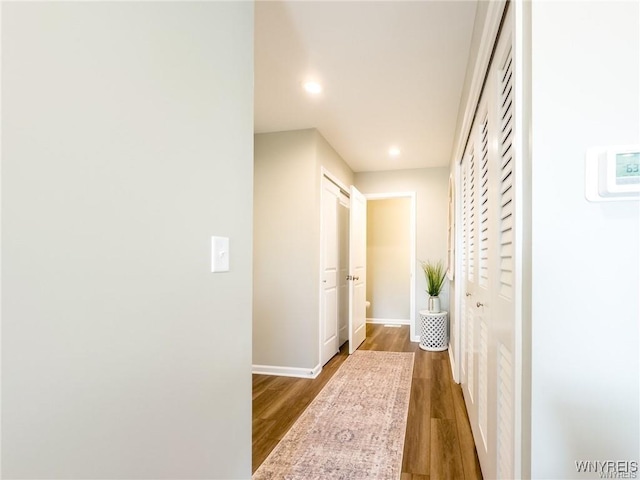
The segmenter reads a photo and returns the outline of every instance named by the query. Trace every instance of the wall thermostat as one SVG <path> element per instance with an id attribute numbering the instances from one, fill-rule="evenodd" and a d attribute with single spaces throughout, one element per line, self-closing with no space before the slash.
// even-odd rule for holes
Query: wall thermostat
<path id="1" fill-rule="evenodd" d="M 634 146 L 601 147 L 589 149 L 586 156 L 585 187 L 586 198 L 592 202 L 609 201 L 640 200 L 640 145 Z"/>

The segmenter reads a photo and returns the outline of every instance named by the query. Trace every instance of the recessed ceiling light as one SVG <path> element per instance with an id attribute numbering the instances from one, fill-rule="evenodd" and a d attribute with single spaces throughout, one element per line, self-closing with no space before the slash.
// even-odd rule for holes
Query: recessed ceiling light
<path id="1" fill-rule="evenodd" d="M 303 87 L 308 93 L 316 95 L 322 92 L 322 86 L 317 82 L 311 81 L 309 81 L 304 83 Z"/>
<path id="2" fill-rule="evenodd" d="M 400 154 L 401 153 L 399 148 L 394 146 L 395 147 L 391 147 L 388 152 L 390 156 L 395 157 L 399 156 Z"/>

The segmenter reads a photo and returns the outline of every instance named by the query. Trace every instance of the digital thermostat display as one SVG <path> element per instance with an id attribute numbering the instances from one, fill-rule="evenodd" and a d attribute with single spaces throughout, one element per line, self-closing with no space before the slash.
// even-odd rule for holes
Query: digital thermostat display
<path id="1" fill-rule="evenodd" d="M 589 201 L 600 202 L 640 200 L 640 145 L 618 145 L 614 146 L 591 147 L 587 151 L 585 166 L 585 196 Z"/>
<path id="2" fill-rule="evenodd" d="M 627 184 L 640 183 L 640 152 L 635 152 L 631 153 L 620 153 L 616 154 L 616 184 Z"/>

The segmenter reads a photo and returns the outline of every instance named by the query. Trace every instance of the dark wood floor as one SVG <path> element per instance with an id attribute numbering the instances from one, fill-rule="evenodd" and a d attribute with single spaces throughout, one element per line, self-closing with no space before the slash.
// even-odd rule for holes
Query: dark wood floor
<path id="1" fill-rule="evenodd" d="M 397 328 L 368 324 L 367 329 L 367 338 L 359 349 L 390 351 L 415 352 L 415 359 L 403 459 L 401 480 L 478 479 L 482 477 L 460 386 L 453 382 L 447 352 L 427 352 L 418 348 L 418 344 L 409 341 L 409 326 Z M 343 347 L 340 353 L 327 363 L 318 377 L 314 380 L 260 375 L 253 375 L 253 472 L 264 461 L 270 452 L 329 380 L 347 357 L 347 353 Z"/>

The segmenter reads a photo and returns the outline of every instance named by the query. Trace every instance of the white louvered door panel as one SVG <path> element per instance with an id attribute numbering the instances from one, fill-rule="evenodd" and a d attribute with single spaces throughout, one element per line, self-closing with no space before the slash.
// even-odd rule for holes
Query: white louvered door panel
<path id="1" fill-rule="evenodd" d="M 466 241 L 465 266 L 466 275 L 463 277 L 465 281 L 465 293 L 463 301 L 463 309 L 465 313 L 466 335 L 466 373 L 467 377 L 466 392 L 468 397 L 467 401 L 470 405 L 469 412 L 470 418 L 477 418 L 477 410 L 475 406 L 477 376 L 475 371 L 476 365 L 475 318 L 476 314 L 473 296 L 477 282 L 477 257 L 476 253 L 477 243 L 477 170 L 476 150 L 474 142 L 470 140 L 464 160 L 463 167 L 466 183 L 466 227 L 465 237 Z"/>
<path id="2" fill-rule="evenodd" d="M 514 225 L 514 189 L 513 128 L 514 124 L 513 111 L 513 63 L 510 49 L 499 74 L 500 82 L 499 90 L 501 103 L 500 114 L 500 137 L 499 150 L 500 160 L 499 196 L 500 212 L 499 220 L 500 250 L 500 294 L 507 299 L 511 299 L 513 295 Z"/>
<path id="3" fill-rule="evenodd" d="M 474 326 L 474 313 L 473 306 L 469 305 L 467 309 L 466 320 L 467 331 L 466 336 L 467 346 L 466 350 L 467 356 L 467 383 L 466 385 L 465 398 L 468 394 L 467 404 L 470 421 L 477 418 L 477 411 L 476 411 L 474 398 L 475 394 L 475 383 L 476 379 L 474 371 L 474 346 L 475 335 Z"/>
<path id="4" fill-rule="evenodd" d="M 510 19 L 508 19 L 506 33 L 502 35 L 495 53 L 496 71 L 498 132 L 497 159 L 498 169 L 496 195 L 498 208 L 496 221 L 497 235 L 496 269 L 498 277 L 492 298 L 493 324 L 497 359 L 495 369 L 496 383 L 496 417 L 495 450 L 496 478 L 509 479 L 514 478 L 515 426 L 515 381 L 514 368 L 515 334 L 515 296 L 516 264 L 515 259 L 516 237 L 516 171 L 518 159 L 515 153 L 515 78 L 512 33 Z"/>
<path id="5" fill-rule="evenodd" d="M 489 159 L 488 136 L 488 114 L 486 114 L 482 122 L 479 134 L 480 151 L 479 194 L 479 285 L 484 288 L 488 288 L 489 264 L 489 235 L 490 231 L 489 222 Z"/>
<path id="6" fill-rule="evenodd" d="M 460 176 L 459 180 L 461 184 L 460 190 L 461 206 L 460 211 L 461 219 L 460 223 L 461 241 L 460 253 L 459 254 L 461 269 L 460 268 L 462 282 L 466 284 L 468 268 L 468 169 L 468 154 L 465 154 L 460 169 Z M 461 366 L 461 383 L 463 386 L 467 385 L 467 375 L 468 367 L 467 352 L 468 350 L 466 341 L 467 337 L 467 310 L 468 306 L 464 292 L 461 298 L 461 308 L 459 309 L 461 318 L 460 327 L 461 340 L 460 345 L 461 348 L 459 358 Z"/>
<path id="7" fill-rule="evenodd" d="M 508 8 L 483 92 L 478 104 L 460 174 L 459 181 L 464 206 L 461 210 L 462 230 L 461 273 L 465 281 L 460 309 L 463 313 L 462 325 L 466 328 L 461 338 L 464 343 L 466 356 L 461 357 L 462 365 L 463 393 L 484 478 L 516 478 L 515 444 L 516 420 L 514 349 L 516 283 L 517 275 L 517 176 L 518 160 L 514 144 L 516 131 L 515 76 L 513 53 L 513 7 Z"/>
<path id="8" fill-rule="evenodd" d="M 459 357 L 461 361 L 461 378 L 460 382 L 463 386 L 467 384 L 467 343 L 466 345 L 467 337 L 467 322 L 466 303 L 463 298 L 462 303 L 462 307 L 460 310 L 460 353 Z"/>
<path id="9" fill-rule="evenodd" d="M 478 386 L 478 423 L 479 429 L 483 443 L 484 451 L 488 450 L 487 436 L 488 428 L 488 398 L 489 380 L 488 371 L 489 335 L 487 323 L 482 319 L 479 323 L 479 345 Z"/>
<path id="10" fill-rule="evenodd" d="M 505 479 L 509 479 L 514 478 L 513 460 L 514 454 L 514 423 L 513 416 L 514 412 L 513 371 L 513 362 L 511 352 L 504 345 L 500 344 L 498 351 L 498 372 L 497 376 L 498 382 L 497 421 L 497 458 L 498 478 Z"/>
<path id="11" fill-rule="evenodd" d="M 489 456 L 490 426 L 490 419 L 489 396 L 492 379 L 489 374 L 490 352 L 490 332 L 491 312 L 489 299 L 490 295 L 490 286 L 489 282 L 493 275 L 490 269 L 491 244 L 495 232 L 491 225 L 492 218 L 495 208 L 495 201 L 490 195 L 493 181 L 492 177 L 494 168 L 490 158 L 489 145 L 489 133 L 494 123 L 490 121 L 490 114 L 489 95 L 484 95 L 481 100 L 477 118 L 481 121 L 477 125 L 474 135 L 478 153 L 478 225 L 477 229 L 478 245 L 478 276 L 477 287 L 474 293 L 476 325 L 478 330 L 477 367 L 477 403 L 478 429 L 482 443 L 479 454 Z"/>
<path id="12" fill-rule="evenodd" d="M 495 229 L 494 225 L 496 204 L 492 194 L 495 182 L 495 162 L 490 150 L 491 136 L 495 131 L 494 106 L 490 103 L 491 96 L 485 92 L 480 100 L 477 117 L 471 136 L 477 153 L 476 177 L 477 187 L 477 219 L 476 223 L 477 249 L 476 261 L 477 269 L 476 283 L 469 299 L 476 333 L 475 342 L 475 361 L 476 365 L 474 419 L 473 427 L 478 455 L 481 461 L 490 472 L 493 468 L 492 444 L 493 424 L 492 394 L 496 378 L 491 375 L 493 371 L 492 344 L 491 280 L 496 277 L 492 267 L 491 261 L 495 248 Z"/>
<path id="13" fill-rule="evenodd" d="M 470 423 L 477 426 L 479 413 L 478 406 L 478 384 L 479 380 L 478 369 L 479 356 L 478 349 L 478 330 L 479 312 L 476 306 L 478 286 L 479 260 L 478 249 L 479 227 L 478 188 L 479 182 L 478 155 L 480 151 L 477 144 L 479 125 L 474 122 L 463 163 L 463 169 L 466 175 L 466 221 L 467 227 L 465 236 L 466 240 L 466 266 L 465 285 L 462 308 L 465 313 L 465 324 L 466 382 L 463 386 L 463 391 Z"/>
<path id="14" fill-rule="evenodd" d="M 461 173 L 461 189 L 460 187 L 462 201 L 461 210 L 461 222 L 462 226 L 461 231 L 462 243 L 460 255 L 461 269 L 461 275 L 464 283 L 466 282 L 468 271 L 468 213 L 469 205 L 468 166 L 468 153 L 465 155 L 460 169 Z"/>
<path id="15" fill-rule="evenodd" d="M 469 227 L 468 231 L 467 272 L 467 281 L 471 284 L 475 284 L 476 262 L 477 234 L 476 224 L 477 220 L 476 182 L 476 158 L 474 148 L 472 148 L 468 157 L 468 217 Z"/>

